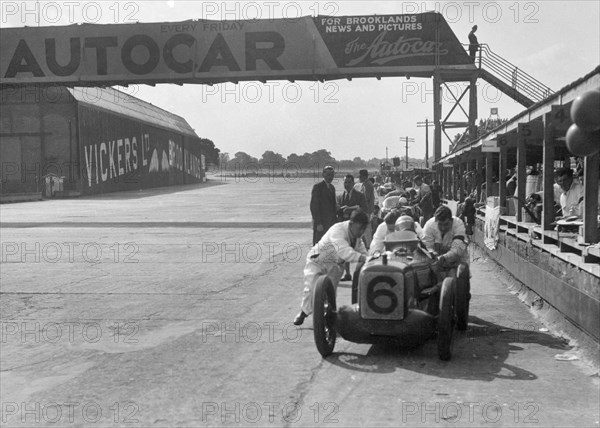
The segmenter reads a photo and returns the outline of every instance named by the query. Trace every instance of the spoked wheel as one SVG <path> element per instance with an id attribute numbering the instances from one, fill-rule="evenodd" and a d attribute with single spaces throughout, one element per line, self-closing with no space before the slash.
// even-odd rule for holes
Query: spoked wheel
<path id="1" fill-rule="evenodd" d="M 456 281 L 456 297 L 455 301 L 457 320 L 456 319 L 457 329 L 462 331 L 466 330 L 468 325 L 470 293 L 470 282 L 468 268 L 467 270 L 459 268 Z"/>
<path id="2" fill-rule="evenodd" d="M 454 325 L 454 296 L 456 279 L 448 277 L 443 280 L 440 295 L 440 300 L 438 326 L 438 354 L 440 359 L 446 361 L 451 359 L 452 340 Z"/>
<path id="3" fill-rule="evenodd" d="M 324 357 L 330 356 L 335 347 L 336 335 L 335 325 L 336 313 L 336 299 L 334 287 L 329 277 L 324 275 L 319 278 L 315 287 L 313 301 L 313 308 L 314 312 L 313 317 L 314 339 L 319 353 Z"/>

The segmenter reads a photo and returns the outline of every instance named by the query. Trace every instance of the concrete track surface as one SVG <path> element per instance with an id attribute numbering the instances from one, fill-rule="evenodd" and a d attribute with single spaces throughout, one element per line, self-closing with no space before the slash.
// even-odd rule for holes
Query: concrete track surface
<path id="1" fill-rule="evenodd" d="M 518 299 L 507 274 L 472 248 L 472 300 L 469 329 L 455 335 L 452 361 L 439 361 L 434 339 L 413 350 L 354 344 L 338 338 L 334 354 L 324 361 L 314 345 L 311 316 L 300 329 L 290 324 L 300 304 L 304 260 L 312 236 L 308 206 L 313 180 L 213 178 L 201 186 L 166 188 L 85 198 L 1 205 L 1 287 L 0 393 L 2 426 L 185 427 L 218 426 L 562 426 L 599 427 L 599 400 L 598 370 L 581 362 L 575 349 L 564 339 L 556 336 Z M 340 304 L 350 300 L 350 283 L 342 283 L 337 293 Z"/>

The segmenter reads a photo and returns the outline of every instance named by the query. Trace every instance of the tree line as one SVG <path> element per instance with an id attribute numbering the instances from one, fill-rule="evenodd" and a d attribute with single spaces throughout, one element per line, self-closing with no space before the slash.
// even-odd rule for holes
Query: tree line
<path id="1" fill-rule="evenodd" d="M 332 156 L 330 151 L 322 149 L 310 153 L 306 152 L 301 155 L 296 153 L 292 153 L 287 156 L 281 154 L 270 150 L 265 151 L 260 158 L 256 158 L 245 152 L 241 151 L 236 152 L 232 157 L 227 153 L 220 153 L 218 166 L 221 171 L 235 171 L 241 169 L 252 167 L 258 167 L 262 169 L 269 169 L 281 171 L 282 168 L 288 168 L 297 170 L 310 171 L 319 170 L 328 164 L 338 170 L 349 171 L 356 171 L 359 169 L 368 169 L 373 172 L 379 171 L 386 158 L 373 158 L 366 160 L 359 157 L 354 157 L 353 159 L 339 160 Z M 409 168 L 423 168 L 425 163 L 423 159 L 409 158 Z M 404 158 L 400 162 L 401 167 L 405 166 L 406 162 Z M 392 159 L 388 159 L 389 165 L 392 165 Z"/>

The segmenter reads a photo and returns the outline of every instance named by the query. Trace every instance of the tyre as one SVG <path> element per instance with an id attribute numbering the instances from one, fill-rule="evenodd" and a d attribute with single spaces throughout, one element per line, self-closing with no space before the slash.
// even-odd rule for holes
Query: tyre
<path id="1" fill-rule="evenodd" d="M 452 340 L 454 325 L 454 306 L 455 278 L 448 277 L 443 280 L 440 295 L 438 326 L 438 354 L 440 359 L 446 361 L 451 359 Z"/>
<path id="2" fill-rule="evenodd" d="M 463 331 L 467 329 L 469 316 L 470 288 L 469 272 L 459 267 L 456 282 L 456 297 L 455 301 L 456 315 L 456 326 L 458 330 Z"/>
<path id="3" fill-rule="evenodd" d="M 364 265 L 364 261 L 363 263 L 358 263 L 352 277 L 351 300 L 351 304 L 359 303 L 358 302 L 358 293 L 359 283 L 360 273 Z"/>
<path id="4" fill-rule="evenodd" d="M 336 299 L 334 287 L 329 277 L 324 275 L 319 278 L 315 287 L 313 301 L 313 323 L 315 343 L 320 354 L 324 357 L 330 356 L 335 347 L 336 335 L 335 325 L 336 313 Z"/>
<path id="5" fill-rule="evenodd" d="M 359 270 L 357 269 L 354 274 L 352 279 L 351 298 L 351 303 L 354 304 L 358 302 L 358 294 L 359 274 Z"/>

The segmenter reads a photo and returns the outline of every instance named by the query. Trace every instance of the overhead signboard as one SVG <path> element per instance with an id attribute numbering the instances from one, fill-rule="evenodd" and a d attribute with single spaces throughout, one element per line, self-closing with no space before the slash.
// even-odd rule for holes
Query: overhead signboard
<path id="1" fill-rule="evenodd" d="M 475 66 L 441 14 L 430 12 L 424 14 L 331 17 L 323 16 L 282 19 L 226 21 L 192 20 L 174 23 L 146 23 L 101 25 L 89 24 L 47 27 L 0 28 L 0 84 L 60 83 L 81 85 L 98 83 L 109 84 L 150 83 L 215 83 L 227 81 L 282 79 L 311 80 L 356 77 L 406 75 L 427 77 L 432 75 L 437 63 L 445 69 L 475 70 Z"/>
<path id="2" fill-rule="evenodd" d="M 488 139 L 486 140 L 482 140 L 482 144 L 481 149 L 482 152 L 500 152 L 500 148 L 498 145 L 498 141 L 495 139 Z"/>
<path id="3" fill-rule="evenodd" d="M 510 148 L 517 147 L 518 143 L 518 138 L 516 133 L 514 132 L 509 132 L 502 134 L 498 134 L 497 139 L 497 146 L 500 148 Z"/>
<path id="4" fill-rule="evenodd" d="M 517 131 L 524 143 L 528 145 L 542 145 L 544 130 L 544 126 L 542 120 L 534 120 L 527 123 L 519 123 L 518 126 Z"/>
<path id="5" fill-rule="evenodd" d="M 572 124 L 573 123 L 570 116 L 570 104 L 568 105 L 551 105 L 551 111 L 552 123 L 556 131 L 567 131 Z"/>

